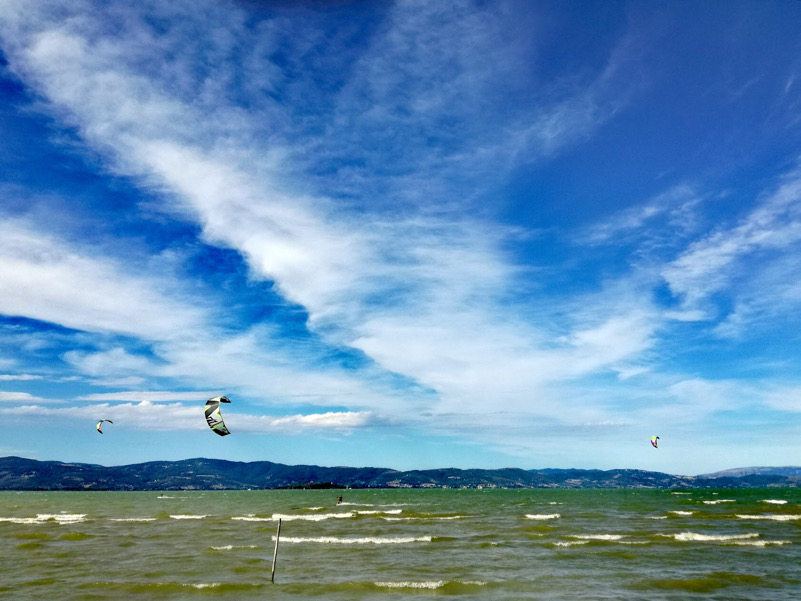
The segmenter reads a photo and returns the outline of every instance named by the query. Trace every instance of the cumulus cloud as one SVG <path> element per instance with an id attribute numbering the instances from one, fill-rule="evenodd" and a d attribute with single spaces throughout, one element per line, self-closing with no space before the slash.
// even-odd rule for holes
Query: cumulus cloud
<path id="1" fill-rule="evenodd" d="M 231 417 L 225 417 L 227 423 L 241 431 L 256 432 L 278 432 L 296 434 L 311 430 L 324 430 L 347 431 L 376 425 L 381 422 L 371 412 L 348 412 L 328 412 L 320 414 L 314 414 L 282 416 L 248 416 L 235 414 Z"/>
<path id="2" fill-rule="evenodd" d="M 130 429 L 155 430 L 201 430 L 207 427 L 197 407 L 184 405 L 180 403 L 162 404 L 154 404 L 145 400 L 139 403 L 107 404 L 95 404 L 80 406 L 56 407 L 43 407 L 37 403 L 20 405 L 12 409 L 0 409 L 11 419 L 17 419 L 24 416 L 41 417 L 52 417 L 87 420 L 97 420 L 99 414 L 115 422 L 115 426 Z"/>

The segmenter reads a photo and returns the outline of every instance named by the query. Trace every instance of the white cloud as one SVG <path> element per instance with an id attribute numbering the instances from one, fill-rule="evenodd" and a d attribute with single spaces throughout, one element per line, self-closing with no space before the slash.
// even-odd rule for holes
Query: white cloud
<path id="1" fill-rule="evenodd" d="M 687 232 L 694 224 L 693 209 L 702 201 L 692 187 L 686 184 L 680 184 L 656 196 L 617 213 L 607 220 L 594 224 L 579 236 L 579 243 L 600 244 L 610 243 L 619 244 L 624 237 L 634 236 L 641 237 L 647 235 L 648 225 L 666 217 L 672 226 L 667 233 L 675 239 L 676 235 Z M 653 231 L 658 231 L 660 236 L 666 236 L 665 229 L 653 227 Z"/>
<path id="2" fill-rule="evenodd" d="M 98 352 L 74 351 L 67 351 L 63 356 L 66 361 L 76 367 L 84 374 L 92 376 L 105 377 L 122 374 L 137 373 L 146 373 L 157 374 L 160 366 L 154 361 L 147 357 L 130 353 L 122 347 L 115 347 L 110 349 Z"/>
<path id="3" fill-rule="evenodd" d="M 202 411 L 202 406 L 144 401 L 137 403 L 110 404 L 106 403 L 55 408 L 38 405 L 43 400 L 27 395 L 14 400 L 28 403 L 18 405 L 11 409 L 0 407 L 0 413 L 16 418 L 24 416 L 95 420 L 99 417 L 113 420 L 115 428 L 129 429 L 175 431 L 180 430 L 203 430 L 207 428 Z M 272 433 L 301 434 L 310 430 L 346 432 L 382 423 L 371 412 L 328 412 L 320 414 L 301 414 L 286 416 L 258 416 L 239 413 L 227 406 L 223 416 L 227 426 L 233 431 L 241 433 Z M 0 401 L 4 400 L 0 392 Z"/>
<path id="4" fill-rule="evenodd" d="M 90 420 L 93 424 L 100 417 L 114 421 L 117 428 L 123 428 L 149 430 L 201 430 L 207 427 L 202 413 L 196 406 L 186 406 L 180 403 L 164 404 L 154 404 L 146 401 L 135 404 L 93 404 L 85 406 L 55 407 L 43 407 L 37 404 L 19 405 L 12 410 L 0 408 L 0 413 L 5 413 L 11 420 L 26 416 L 49 418 L 53 417 Z"/>
<path id="5" fill-rule="evenodd" d="M 0 391 L 0 402 L 15 402 L 13 403 L 24 402 L 22 403 L 39 401 L 43 400 L 29 393 L 25 392 L 14 392 Z"/>
<path id="6" fill-rule="evenodd" d="M 245 432 L 285 432 L 291 434 L 299 434 L 309 430 L 324 430 L 347 431 L 370 426 L 379 422 L 371 412 L 349 412 L 328 412 L 320 414 L 294 415 L 277 417 L 269 416 L 247 416 L 234 414 L 230 417 L 226 414 L 225 420 L 230 427 Z"/>
<path id="7" fill-rule="evenodd" d="M 0 313 L 54 323 L 73 329 L 130 334 L 152 339 L 159 339 L 197 327 L 204 315 L 201 310 L 186 303 L 181 303 L 157 292 L 171 288 L 164 279 L 129 276 L 124 269 L 111 261 L 93 257 L 55 237 L 35 230 L 29 223 L 14 219 L 1 219 L 0 224 Z"/>
<path id="8" fill-rule="evenodd" d="M 618 377 L 622 380 L 626 380 L 649 372 L 651 368 L 646 366 L 634 365 L 619 365 L 612 368 L 618 373 Z"/>
<path id="9" fill-rule="evenodd" d="M 290 301 L 302 304 L 314 312 L 322 311 L 331 300 L 351 289 L 357 268 L 371 252 L 360 240 L 359 234 L 326 220 L 320 206 L 314 207 L 313 200 L 297 195 L 291 197 L 229 163 L 224 156 L 200 155 L 197 150 L 176 144 L 143 140 L 134 151 L 141 160 L 140 166 L 181 197 L 204 228 L 204 236 L 210 243 L 238 250 L 247 260 L 256 276 L 274 280 L 282 294 Z"/>
<path id="10" fill-rule="evenodd" d="M 794 171 L 788 175 L 778 189 L 766 198 L 748 215 L 733 227 L 716 231 L 692 245 L 680 256 L 661 271 L 674 294 L 683 298 L 685 315 L 701 310 L 707 310 L 706 302 L 710 296 L 719 291 L 729 290 L 738 278 L 748 278 L 749 267 L 745 261 L 750 257 L 758 254 L 762 270 L 785 260 L 786 253 L 798 248 L 801 243 L 801 171 Z M 771 256 L 771 251 L 782 251 L 777 255 Z"/>
<path id="11" fill-rule="evenodd" d="M 801 387 L 788 387 L 787 389 L 771 391 L 764 396 L 764 403 L 771 408 L 788 412 L 801 413 Z"/>
<path id="12" fill-rule="evenodd" d="M 198 223 L 206 242 L 240 252 L 255 278 L 270 279 L 285 298 L 306 308 L 310 324 L 331 346 L 346 345 L 363 352 L 383 369 L 419 384 L 426 394 L 410 398 L 388 393 L 373 368 L 353 375 L 335 367 L 323 371 L 308 357 L 298 360 L 278 341 L 257 327 L 241 335 L 216 336 L 210 332 L 209 317 L 148 278 L 126 275 L 113 262 L 89 257 L 31 229 L 29 236 L 46 251 L 54 283 L 25 314 L 72 327 L 125 333 L 159 341 L 150 358 L 119 347 L 66 353 L 65 359 L 86 374 L 109 381 L 140 376 L 172 378 L 208 389 L 226 383 L 268 403 L 305 393 L 320 394 L 307 402 L 331 406 L 328 394 L 348 394 L 352 415 L 410 416 L 409 405 L 436 413 L 485 411 L 487 404 L 532 415 L 563 416 L 567 395 L 554 395 L 554 387 L 631 361 L 651 347 L 656 326 L 646 301 L 628 305 L 578 301 L 568 308 L 532 307 L 537 299 L 520 299 L 516 287 L 519 269 L 504 249 L 509 231 L 471 217 L 473 173 L 507 169 L 510 163 L 556 152 L 596 130 L 626 101 L 620 64 L 632 41 L 618 48 L 601 74 L 542 96 L 546 101 L 498 122 L 470 101 L 494 90 L 511 49 L 504 38 L 504 22 L 486 21 L 495 11 L 472 11 L 473 5 L 458 6 L 453 19 L 436 4 L 392 6 L 383 31 L 350 67 L 335 107 L 306 132 L 295 129 L 292 105 L 255 104 L 249 114 L 223 93 L 190 98 L 184 92 L 202 82 L 192 77 L 192 52 L 166 52 L 164 44 L 197 43 L 188 36 L 207 15 L 173 13 L 176 38 L 162 39 L 138 16 L 122 20 L 124 8 L 67 20 L 38 7 L 41 18 L 13 22 L 9 56 L 28 84 L 52 102 L 50 110 L 104 157 L 109 168 L 155 190 L 150 205 Z M 339 175 L 342 158 L 380 166 L 380 175 L 332 176 L 340 192 L 355 181 L 346 200 L 314 193 L 316 166 L 306 175 L 308 147 Z M 41 287 L 46 271 L 19 253 L 17 275 L 31 269 Z M 239 29 L 236 12 L 220 29 L 242 34 L 241 47 L 258 36 Z M 237 36 L 203 41 L 224 56 Z M 440 127 L 446 118 L 471 133 L 450 138 Z M 229 62 L 220 61 L 209 80 L 237 75 Z M 591 407 L 572 416 L 604 422 L 602 412 Z M 269 45 L 275 32 L 265 27 L 260 44 Z M 259 73 L 278 69 L 262 61 Z M 91 400 L 125 400 L 95 394 Z M 514 68 L 526 63 L 518 53 Z"/>
<path id="13" fill-rule="evenodd" d="M 37 402 L 54 402 L 33 395 L 29 393 L 23 392 L 0 391 L 0 402 L 28 403 Z"/>
<path id="14" fill-rule="evenodd" d="M 42 376 L 38 375 L 26 374 L 0 374 L 0 381 L 24 381 L 41 380 Z"/>
<path id="15" fill-rule="evenodd" d="M 204 401 L 212 397 L 222 394 L 216 391 L 175 392 L 173 391 L 124 391 L 126 392 L 104 393 L 99 393 L 86 395 L 77 397 L 77 400 L 102 402 L 121 401 L 160 402 L 191 401 Z"/>

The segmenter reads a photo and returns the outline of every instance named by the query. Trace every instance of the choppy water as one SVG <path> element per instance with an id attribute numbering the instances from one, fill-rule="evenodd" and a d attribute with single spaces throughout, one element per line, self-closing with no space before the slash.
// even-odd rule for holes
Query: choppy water
<path id="1" fill-rule="evenodd" d="M 337 491 L 234 491 L 158 493 L 150 492 L 0 492 L 0 598 L 20 600 L 209 599 L 243 600 L 284 599 L 399 600 L 446 595 L 466 599 L 541 600 L 662 599 L 791 600 L 801 591 L 801 488 L 709 491 L 591 490 L 343 490 L 344 504 L 336 505 Z M 274 583 L 269 582 L 279 517 L 282 523 Z"/>

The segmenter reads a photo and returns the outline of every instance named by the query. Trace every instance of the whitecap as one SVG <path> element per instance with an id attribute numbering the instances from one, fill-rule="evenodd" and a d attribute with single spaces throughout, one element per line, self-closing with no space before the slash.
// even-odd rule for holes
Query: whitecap
<path id="1" fill-rule="evenodd" d="M 446 581 L 438 580 L 436 581 L 418 581 L 380 582 L 375 582 L 374 584 L 379 587 L 390 588 L 401 588 L 424 589 L 434 590 L 442 587 L 446 585 Z M 481 586 L 486 586 L 487 583 L 483 581 L 459 581 L 458 584 Z"/>
<path id="2" fill-rule="evenodd" d="M 453 516 L 438 516 L 434 517 L 428 516 L 427 517 L 417 516 L 397 517 L 383 516 L 382 515 L 380 519 L 387 521 L 418 521 L 423 520 L 427 521 L 436 520 L 444 521 L 465 519 L 467 516 L 455 515 Z"/>
<path id="3" fill-rule="evenodd" d="M 353 518 L 356 514 L 353 512 L 346 512 L 344 513 L 333 513 L 310 515 L 282 514 L 273 514 L 271 519 L 275 521 L 279 519 L 283 521 L 305 520 L 306 521 L 322 521 L 330 519 L 340 519 Z"/>
<path id="4" fill-rule="evenodd" d="M 787 545 L 792 544 L 791 541 L 783 540 L 775 540 L 771 541 L 765 540 L 758 541 L 736 541 L 730 544 L 741 546 L 752 546 L 756 547 L 777 546 Z"/>
<path id="5" fill-rule="evenodd" d="M 754 520 L 768 520 L 784 522 L 789 521 L 797 520 L 801 520 L 801 515 L 784 514 L 762 515 L 735 514 L 737 518 L 743 519 Z"/>
<path id="6" fill-rule="evenodd" d="M 196 520 L 203 519 L 209 516 L 205 515 L 185 514 L 176 514 L 174 515 L 170 515 L 170 518 L 178 520 Z"/>
<path id="7" fill-rule="evenodd" d="M 49 522 L 54 522 L 60 524 L 71 524 L 83 522 L 85 521 L 86 514 L 70 514 L 62 513 L 60 514 L 39 514 L 35 517 L 21 518 L 0 518 L 0 521 L 3 521 L 20 524 L 39 524 Z"/>
<path id="8" fill-rule="evenodd" d="M 751 533 L 735 535 L 709 535 L 690 532 L 682 532 L 682 533 L 666 535 L 660 535 L 674 538 L 676 540 L 682 542 L 688 542 L 692 541 L 697 542 L 727 542 L 757 538 L 761 535 L 757 533 Z"/>
<path id="9" fill-rule="evenodd" d="M 548 520 L 560 518 L 562 516 L 558 513 L 551 514 L 526 514 L 525 517 L 532 520 Z"/>
<path id="10" fill-rule="evenodd" d="M 223 585 L 220 583 L 178 583 L 158 582 L 157 585 L 166 586 L 179 586 L 189 588 L 201 589 L 212 588 L 217 588 Z"/>
<path id="11" fill-rule="evenodd" d="M 568 535 L 572 538 L 575 538 L 583 540 L 592 540 L 613 541 L 617 541 L 622 539 L 626 535 L 612 534 L 587 534 L 585 535 Z"/>
<path id="12" fill-rule="evenodd" d="M 677 510 L 668 511 L 668 513 L 675 514 L 675 515 L 688 516 L 692 515 L 694 513 L 693 511 Z"/>
<path id="13" fill-rule="evenodd" d="M 121 522 L 149 522 L 154 521 L 158 518 L 150 517 L 134 517 L 130 518 L 110 518 L 110 521 Z"/>
<path id="14" fill-rule="evenodd" d="M 405 588 L 428 589 L 435 589 L 443 587 L 445 585 L 445 581 L 440 580 L 438 581 L 426 581 L 418 582 L 414 581 L 410 582 L 375 582 L 376 586 L 388 588 Z"/>
<path id="15" fill-rule="evenodd" d="M 566 547 L 589 544 L 589 541 L 585 540 L 580 540 L 576 541 L 563 542 L 563 541 L 553 543 L 555 546 Z"/>
<path id="16" fill-rule="evenodd" d="M 707 500 L 703 501 L 704 504 L 713 505 L 722 503 L 726 503 L 735 502 L 735 500 L 727 499 L 722 499 L 718 500 Z"/>
<path id="17" fill-rule="evenodd" d="M 762 501 L 762 502 L 770 504 L 775 504 L 782 505 L 787 503 L 787 500 L 770 499 L 766 499 Z"/>
<path id="18" fill-rule="evenodd" d="M 322 537 L 281 537 L 279 541 L 290 543 L 312 543 L 335 544 L 406 544 L 418 542 L 431 542 L 432 536 L 410 537 L 359 537 L 347 538 L 328 536 Z"/>
<path id="19" fill-rule="evenodd" d="M 40 523 L 36 518 L 20 518 L 4 517 L 0 517 L 0 522 L 6 522 L 20 524 L 29 524 Z"/>

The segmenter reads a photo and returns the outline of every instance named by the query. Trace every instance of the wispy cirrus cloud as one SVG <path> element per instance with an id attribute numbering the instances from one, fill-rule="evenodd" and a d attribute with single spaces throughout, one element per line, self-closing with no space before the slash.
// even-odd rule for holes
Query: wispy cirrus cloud
<path id="1" fill-rule="evenodd" d="M 125 392 L 103 393 L 97 393 L 80 396 L 75 400 L 99 402 L 121 401 L 160 402 L 192 401 L 205 400 L 212 397 L 220 395 L 222 393 L 213 391 L 208 392 L 200 391 L 185 392 L 165 391 L 123 391 Z"/>
<path id="2" fill-rule="evenodd" d="M 19 403 L 11 410 L 0 405 L 0 412 L 15 420 L 25 416 L 42 417 L 57 417 L 66 419 L 95 420 L 99 414 L 115 422 L 115 428 L 125 429 L 202 431 L 208 427 L 202 417 L 202 406 L 171 402 L 160 402 L 145 400 L 135 403 L 126 402 L 113 404 L 106 402 L 84 406 L 53 407 L 40 405 L 43 400 L 27 395 L 4 399 L 0 392 L 0 401 L 9 400 Z M 242 414 L 227 407 L 223 418 L 230 428 L 240 433 L 276 433 L 300 435 L 311 430 L 344 432 L 379 425 L 381 421 L 369 412 L 334 412 L 272 416 Z"/>
<path id="3" fill-rule="evenodd" d="M 765 397 L 764 403 L 771 408 L 786 412 L 797 413 L 801 412 L 801 387 L 796 386 L 792 386 L 783 389 L 770 391 Z"/>
<path id="4" fill-rule="evenodd" d="M 27 403 L 41 403 L 58 402 L 39 397 L 26 392 L 0 391 L 0 402 Z"/>
<path id="5" fill-rule="evenodd" d="M 0 408 L 0 412 L 10 421 L 21 419 L 26 417 L 74 419 L 92 421 L 98 420 L 98 414 L 115 422 L 115 426 L 130 429 L 155 430 L 201 430 L 207 427 L 197 407 L 175 403 L 167 404 L 161 403 L 155 404 L 145 401 L 139 403 L 111 404 L 92 404 L 88 405 L 59 407 L 43 406 L 36 400 L 31 403 L 18 405 L 12 409 Z"/>
<path id="6" fill-rule="evenodd" d="M 286 298 L 307 308 L 310 323 L 343 343 L 364 350 L 382 347 L 389 352 L 376 358 L 390 369 L 402 351 L 392 336 L 370 343 L 367 339 L 386 335 L 383 329 L 370 324 L 395 319 L 427 329 L 430 320 L 448 323 L 447 312 L 459 313 L 473 329 L 490 323 L 484 312 L 493 311 L 494 297 L 507 295 L 514 269 L 502 252 L 503 231 L 464 217 L 458 225 L 424 213 L 390 220 L 368 213 L 357 223 L 337 210 L 331 199 L 294 192 L 263 163 L 264 147 L 235 152 L 215 142 L 222 131 L 238 135 L 243 123 L 233 118 L 230 125 L 202 118 L 209 109 L 236 112 L 225 100 L 191 105 L 178 95 L 165 94 L 159 83 L 164 73 L 145 72 L 135 56 L 126 60 L 119 49 L 126 45 L 92 22 L 68 23 L 53 21 L 17 49 L 22 68 L 92 145 L 107 153 L 115 168 L 158 185 L 178 208 L 201 224 L 206 241 L 240 251 L 255 275 L 272 280 Z M 478 72 L 466 69 L 470 60 L 447 45 L 449 59 L 439 58 L 439 69 L 452 73 L 453 88 L 440 86 L 441 93 L 458 95 L 468 85 L 488 86 L 488 82 L 463 79 Z M 440 19 L 444 17 L 430 6 L 427 14 L 413 15 L 401 4 L 387 25 L 393 30 L 381 38 L 406 49 L 413 36 L 409 23 L 421 18 Z M 395 96 L 401 82 L 385 81 L 384 88 L 369 93 L 392 112 L 370 117 L 382 128 L 401 108 Z M 456 348 L 469 348 L 468 336 L 490 339 L 496 335 L 493 329 L 469 333 L 452 330 L 445 338 Z M 455 107 L 442 96 L 425 101 L 432 125 Z M 392 71 L 369 57 L 360 63 L 365 70 L 353 80 L 376 83 L 375 69 L 389 76 Z M 398 124 L 402 138 L 419 146 L 411 129 L 422 127 L 418 119 Z M 431 38 L 415 52 L 438 57 L 439 38 Z M 493 37 L 491 32 L 472 49 L 477 57 Z M 141 21 L 130 29 L 146 37 L 150 32 Z M 443 146 L 444 156 L 456 156 L 462 149 Z M 408 369 L 403 375 L 425 381 L 425 375 Z M 479 356 L 461 355 L 468 369 Z M 477 15 L 469 14 L 457 26 L 464 27 Z M 521 338 L 512 344 L 513 348 L 528 344 Z M 131 357 L 145 369 L 145 359 Z M 492 78 L 489 67 L 480 77 Z M 172 67 L 183 69 L 179 59 Z M 506 338 L 519 338 L 509 331 Z"/>
<path id="7" fill-rule="evenodd" d="M 14 73 L 15 101 L 36 119 L 42 147 L 74 160 L 75 179 L 62 189 L 45 177 L 0 188 L 8 203 L 0 220 L 0 273 L 3 373 L 47 374 L 45 381 L 4 378 L 33 415 L 87 419 L 103 410 L 129 429 L 200 429 L 196 404 L 223 392 L 235 400 L 225 417 L 239 432 L 368 432 L 383 426 L 461 437 L 530 457 L 543 448 L 551 458 L 589 436 L 617 452 L 614 440 L 655 423 L 684 428 L 725 414 L 727 394 L 737 408 L 754 405 L 758 394 L 706 363 L 697 375 L 688 346 L 740 335 L 761 322 L 775 328 L 798 303 L 797 174 L 761 195 L 739 190 L 736 181 L 710 185 L 715 167 L 680 170 L 671 149 L 687 150 L 674 132 L 697 140 L 668 107 L 682 106 L 673 74 L 687 66 L 653 42 L 655 29 L 675 32 L 658 13 L 621 4 L 605 10 L 601 36 L 587 10 L 511 1 L 351 3 L 320 9 L 288 3 L 142 2 L 71 0 L 37 3 L 8 0 L 0 11 L 3 76 Z M 770 77 L 738 73 L 726 106 L 746 102 Z M 41 390 L 57 383 L 74 406 L 42 407 Z M 644 197 L 619 211 L 614 198 L 630 198 L 629 181 Z M 797 86 L 782 72 L 787 106 Z M 634 169 L 607 154 L 638 155 Z M 738 210 L 724 213 L 727 189 Z M 562 40 L 578 28 L 581 46 Z"/>
<path id="8" fill-rule="evenodd" d="M 85 250 L 75 249 L 56 236 L 40 231 L 31 224 L 19 219 L 3 219 L 0 215 L 0 270 L 4 294 L 0 295 L 0 313 L 45 321 L 80 330 L 123 333 L 156 340 L 195 327 L 204 320 L 204 309 L 158 292 L 174 288 L 166 279 L 153 276 L 137 276 L 126 273 L 126 269 L 110 260 L 94 257 Z"/>
<path id="9" fill-rule="evenodd" d="M 760 270 L 770 269 L 778 263 L 786 263 L 788 251 L 801 245 L 801 171 L 795 170 L 786 176 L 778 188 L 757 204 L 756 208 L 732 227 L 714 231 L 704 238 L 693 243 L 677 258 L 662 269 L 662 275 L 674 294 L 682 299 L 683 307 L 687 310 L 703 310 L 707 318 L 715 318 L 714 312 L 708 304 L 709 297 L 722 290 L 738 289 L 737 282 L 750 281 L 756 276 L 750 275 L 749 259 L 758 259 L 761 265 Z"/>
<path id="10" fill-rule="evenodd" d="M 618 213 L 607 220 L 593 224 L 587 230 L 580 233 L 577 242 L 592 244 L 618 244 L 622 241 L 646 239 L 646 244 L 651 245 L 655 244 L 675 246 L 678 242 L 686 239 L 685 233 L 692 230 L 695 223 L 694 208 L 703 200 L 690 185 L 684 184 L 674 187 L 654 197 Z M 663 225 L 666 221 L 671 227 L 666 230 Z M 665 238 L 669 232 L 672 236 L 671 241 Z M 659 235 L 659 239 L 651 238 Z M 679 241 L 675 240 L 678 234 Z"/>
<path id="11" fill-rule="evenodd" d="M 559 399 L 547 399 L 542 389 L 562 379 L 573 380 L 628 360 L 649 347 L 654 331 L 645 304 L 633 309 L 595 303 L 590 311 L 573 302 L 575 314 L 554 328 L 546 311 L 533 321 L 514 290 L 522 270 L 506 249 L 511 230 L 470 215 L 478 176 L 559 151 L 596 130 L 617 112 L 635 81 L 620 69 L 633 44 L 630 39 L 619 45 L 600 73 L 544 86 L 536 105 L 517 105 L 509 112 L 488 110 L 508 92 L 521 95 L 514 78 L 536 52 L 536 44 L 518 49 L 505 37 L 516 13 L 490 10 L 465 1 L 446 11 L 436 4 L 393 4 L 382 17 L 381 34 L 371 38 L 361 54 L 348 56 L 349 68 L 331 104 L 301 117 L 291 105 L 261 100 L 245 113 L 225 91 L 190 97 L 189 89 L 238 76 L 235 65 L 219 58 L 234 51 L 234 38 L 258 40 L 257 48 L 276 47 L 285 34 L 265 23 L 254 30 L 244 26 L 235 10 L 219 16 L 230 35 L 206 41 L 201 52 L 218 69 L 212 78 L 199 78 L 196 54 L 168 52 L 182 38 L 194 49 L 201 14 L 184 15 L 172 38 L 162 38 L 144 17 L 119 5 L 96 16 L 67 22 L 40 6 L 36 18 L 11 22 L 17 29 L 11 49 L 15 67 L 50 101 L 50 110 L 74 127 L 114 172 L 134 177 L 158 192 L 148 205 L 198 224 L 205 242 L 240 252 L 254 278 L 271 281 L 284 298 L 308 311 L 308 325 L 331 345 L 364 353 L 375 365 L 426 392 L 410 403 L 432 404 L 435 411 L 484 406 L 497 381 L 512 380 L 521 392 L 498 401 L 521 411 L 555 414 Z M 288 398 L 303 388 L 323 391 L 319 403 L 342 391 L 354 394 L 351 406 L 402 415 L 403 401 L 333 371 L 305 372 L 302 385 L 283 355 L 264 350 L 278 342 L 256 332 L 221 338 L 208 334 L 208 323 L 188 327 L 171 323 L 180 332 L 146 356 L 120 348 L 66 352 L 67 361 L 88 375 L 151 376 L 233 383 L 257 396 Z M 282 66 L 250 55 L 267 88 L 282 77 Z M 170 21 L 179 14 L 152 4 L 144 10 Z M 123 17 L 126 25 L 122 32 L 107 25 Z M 358 377 L 370 381 L 377 374 L 369 370 Z M 301 185 L 301 175 L 314 185 Z"/>
<path id="12" fill-rule="evenodd" d="M 0 381 L 25 381 L 40 380 L 44 377 L 40 375 L 28 374 L 0 374 Z"/>

